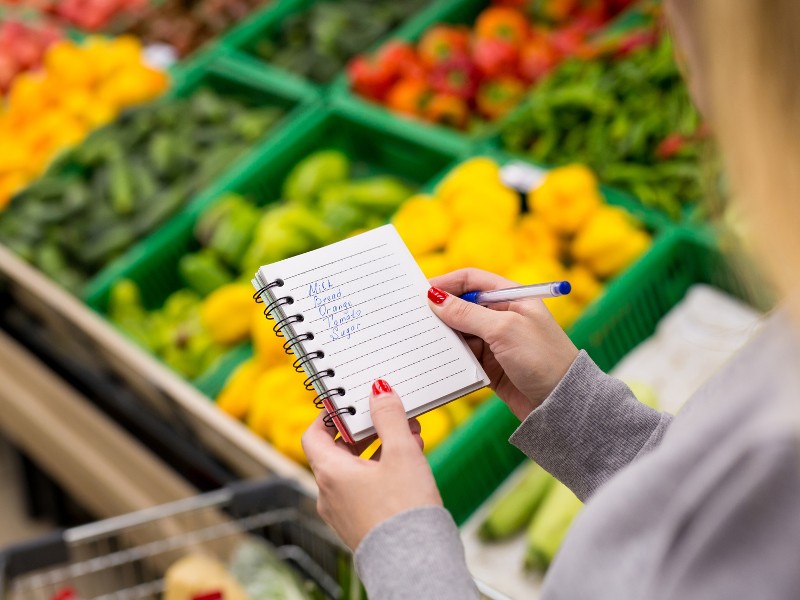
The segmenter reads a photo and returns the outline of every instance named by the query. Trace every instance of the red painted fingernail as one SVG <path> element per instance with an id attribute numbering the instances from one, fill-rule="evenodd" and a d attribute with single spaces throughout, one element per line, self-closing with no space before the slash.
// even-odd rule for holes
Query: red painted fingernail
<path id="1" fill-rule="evenodd" d="M 440 289 L 435 287 L 431 287 L 428 291 L 428 297 L 433 303 L 438 305 L 444 302 L 448 295 L 447 293 Z"/>
<path id="2" fill-rule="evenodd" d="M 388 382 L 382 379 L 377 379 L 373 384 L 372 389 L 373 395 L 377 396 L 382 394 L 391 393 L 392 389 Z"/>

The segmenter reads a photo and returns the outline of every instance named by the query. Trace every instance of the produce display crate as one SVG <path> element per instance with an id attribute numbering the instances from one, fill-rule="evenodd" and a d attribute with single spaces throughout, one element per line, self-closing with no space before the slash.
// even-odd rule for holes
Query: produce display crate
<path id="1" fill-rule="evenodd" d="M 578 348 L 585 349 L 601 369 L 608 372 L 628 353 L 654 333 L 658 323 L 683 297 L 693 284 L 706 283 L 739 298 L 750 299 L 748 285 L 734 271 L 708 231 L 675 227 L 667 230 L 654 244 L 649 253 L 607 287 L 605 294 L 592 304 L 567 332 Z M 520 422 L 498 398 L 494 397 L 482 405 L 468 422 L 445 440 L 429 457 L 444 502 L 459 524 L 463 523 L 511 473 L 526 457 L 507 441 Z"/>
<path id="2" fill-rule="evenodd" d="M 347 77 L 345 73 L 331 86 L 331 101 L 348 111 L 370 114 L 384 122 L 385 127 L 402 127 L 413 129 L 420 140 L 447 139 L 451 144 L 463 147 L 469 145 L 477 148 L 484 147 L 487 141 L 497 137 L 502 119 L 486 124 L 473 132 L 463 132 L 450 128 L 399 115 L 383 106 L 360 97 L 351 91 Z M 430 27 L 438 23 L 459 25 L 464 24 L 473 24 L 479 13 L 491 4 L 490 0 L 450 0 L 437 3 L 416 18 L 397 30 L 390 38 L 413 42 L 417 42 Z M 621 32 L 638 27 L 648 22 L 647 17 L 632 8 L 619 15 L 605 27 L 604 32 Z M 493 143 L 490 147 L 500 147 Z"/>
<path id="3" fill-rule="evenodd" d="M 94 305 L 94 299 L 116 281 L 127 266 L 151 254 L 151 248 L 158 240 L 182 230 L 181 225 L 188 213 L 199 210 L 219 195 L 218 190 L 226 188 L 256 161 L 264 147 L 293 136 L 294 130 L 291 125 L 317 106 L 320 97 L 314 92 L 300 92 L 290 91 L 277 87 L 266 81 L 246 65 L 242 65 L 225 53 L 207 54 L 176 71 L 174 88 L 170 92 L 171 97 L 185 97 L 202 88 L 208 88 L 225 95 L 243 98 L 252 104 L 261 103 L 284 108 L 287 112 L 281 120 L 265 134 L 264 141 L 260 142 L 221 172 L 206 188 L 187 200 L 182 209 L 152 234 L 127 250 L 125 254 L 108 264 L 87 283 L 82 296 L 90 305 Z M 144 290 L 149 297 L 154 290 Z"/>
<path id="4" fill-rule="evenodd" d="M 164 588 L 164 573 L 173 562 L 190 553 L 201 552 L 225 562 L 238 543 L 251 535 L 266 541 L 302 578 L 314 582 L 325 598 L 355 600 L 363 597 L 361 587 L 355 577 L 349 552 L 317 516 L 314 499 L 288 480 L 270 479 L 236 483 L 217 491 L 70 529 L 11 547 L 0 553 L 0 594 L 11 600 L 49 600 L 70 589 L 80 598 L 159 598 Z"/>
<path id="5" fill-rule="evenodd" d="M 287 17 L 306 11 L 314 4 L 314 0 L 282 0 L 273 3 L 258 11 L 241 24 L 222 37 L 219 42 L 220 46 L 236 50 L 239 61 L 248 63 L 262 71 L 263 76 L 289 88 L 326 91 L 345 79 L 344 73 L 340 73 L 327 83 L 319 84 L 292 72 L 273 65 L 256 57 L 253 53 L 253 48 L 258 40 L 274 35 Z M 409 18 L 399 29 L 402 29 L 420 19 L 426 21 L 441 10 L 441 6 L 451 4 L 453 0 L 438 0 Z M 380 40 L 372 47 L 364 50 L 369 51 L 380 46 L 386 38 Z M 390 32 L 387 37 L 393 37 L 394 33 Z"/>
<path id="6" fill-rule="evenodd" d="M 140 286 L 144 307 L 159 308 L 170 294 L 183 287 L 178 272 L 178 262 L 183 255 L 200 248 L 194 237 L 194 225 L 201 212 L 225 193 L 237 193 L 251 198 L 261 205 L 278 201 L 279 192 L 286 175 L 298 161 L 316 150 L 335 148 L 344 151 L 353 161 L 353 173 L 357 176 L 387 173 L 421 186 L 453 162 L 458 155 L 445 145 L 422 145 L 406 132 L 385 132 L 376 127 L 370 119 L 344 114 L 334 109 L 326 109 L 320 106 L 298 118 L 290 128 L 256 148 L 252 155 L 194 201 L 190 207 L 116 262 L 94 281 L 85 298 L 89 306 L 102 313 L 106 311 L 110 292 L 115 282 L 123 278 L 131 279 Z M 232 369 L 237 361 L 223 359 L 221 366 Z M 240 356 L 238 349 L 233 352 Z"/>

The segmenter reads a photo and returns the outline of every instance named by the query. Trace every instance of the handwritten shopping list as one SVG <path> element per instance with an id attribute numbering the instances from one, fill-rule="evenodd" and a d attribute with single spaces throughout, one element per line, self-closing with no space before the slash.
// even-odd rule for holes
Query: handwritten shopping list
<path id="1" fill-rule="evenodd" d="M 393 227 L 386 226 L 330 246 L 262 268 L 262 277 L 269 281 L 279 278 L 285 283 L 277 294 L 291 297 L 292 304 L 283 307 L 286 314 L 302 315 L 303 321 L 292 324 L 296 334 L 311 333 L 314 339 L 302 342 L 305 352 L 322 352 L 323 356 L 313 362 L 317 370 L 334 372 L 323 381 L 328 389 L 342 388 L 346 395 L 335 398 L 337 406 L 353 406 L 356 414 L 344 416 L 353 431 L 370 427 L 369 396 L 372 383 L 379 378 L 386 379 L 400 395 L 409 414 L 440 397 L 474 384 L 477 377 L 474 359 L 457 334 L 443 324 L 430 310 L 427 300 L 429 284 Z"/>

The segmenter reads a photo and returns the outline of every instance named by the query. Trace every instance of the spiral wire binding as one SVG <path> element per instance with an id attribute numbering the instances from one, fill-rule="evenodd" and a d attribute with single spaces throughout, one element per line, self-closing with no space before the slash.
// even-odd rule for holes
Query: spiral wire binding
<path id="1" fill-rule="evenodd" d="M 335 425 L 333 421 L 334 418 L 340 415 L 347 414 L 354 415 L 356 411 L 353 406 L 346 406 L 338 409 L 328 414 L 323 417 L 323 421 L 327 427 L 334 427 Z"/>
<path id="2" fill-rule="evenodd" d="M 345 390 L 342 388 L 335 388 L 326 391 L 317 395 L 313 401 L 315 407 L 319 409 L 325 408 L 324 404 L 324 400 L 331 397 L 332 395 L 343 396 L 345 395 Z"/>
<path id="3" fill-rule="evenodd" d="M 304 382 L 304 387 L 309 391 L 314 391 L 314 383 L 321 381 L 323 378 L 327 377 L 332 378 L 335 374 L 332 368 L 321 372 L 318 372 L 308 377 Z"/>
<path id="4" fill-rule="evenodd" d="M 287 315 L 273 325 L 273 331 L 279 338 L 286 338 L 282 348 L 287 355 L 295 355 L 293 347 L 301 342 L 314 340 L 315 335 L 310 332 L 303 333 L 288 338 L 282 330 L 290 324 L 304 322 L 303 314 Z M 290 296 L 280 297 L 266 304 L 261 295 L 274 287 L 281 287 L 285 284 L 280 278 L 256 290 L 253 296 L 256 303 L 265 305 L 263 313 L 268 320 L 276 320 L 272 312 L 279 307 L 294 304 L 294 299 Z M 298 372 L 305 371 L 304 367 L 312 361 L 324 357 L 324 351 L 318 350 L 299 356 L 293 363 L 293 368 Z M 340 387 L 317 394 L 313 401 L 315 408 L 324 409 L 324 400 L 334 396 L 345 396 L 345 389 Z M 348 414 L 354 415 L 356 411 L 355 406 L 347 406 L 338 409 L 324 416 L 323 421 L 327 427 L 335 427 L 334 418 L 340 415 Z M 321 381 L 324 377 L 334 377 L 334 369 L 328 369 L 313 374 L 304 381 L 304 387 L 310 391 L 314 391 L 314 383 Z"/>
<path id="5" fill-rule="evenodd" d="M 320 359 L 324 357 L 324 351 L 314 351 L 299 357 L 294 361 L 292 365 L 296 372 L 300 373 L 304 371 L 304 366 L 311 360 Z"/>

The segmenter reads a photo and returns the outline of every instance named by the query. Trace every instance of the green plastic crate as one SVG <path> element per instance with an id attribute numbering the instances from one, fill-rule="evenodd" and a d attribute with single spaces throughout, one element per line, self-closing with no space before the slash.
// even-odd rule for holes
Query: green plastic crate
<path id="1" fill-rule="evenodd" d="M 449 165 L 457 157 L 446 147 L 422 146 L 407 134 L 390 135 L 377 129 L 368 119 L 358 119 L 318 106 L 297 119 L 281 135 L 266 141 L 215 185 L 210 188 L 182 213 L 125 255 L 95 281 L 86 299 L 87 304 L 100 313 L 106 313 L 111 289 L 116 281 L 127 277 L 139 285 L 144 305 L 151 309 L 160 307 L 171 293 L 184 287 L 178 272 L 178 262 L 185 254 L 200 249 L 193 233 L 195 222 L 204 209 L 226 192 L 235 192 L 252 198 L 261 204 L 276 201 L 286 175 L 297 162 L 316 150 L 334 148 L 344 151 L 354 162 L 354 175 L 363 176 L 381 172 L 394 175 L 421 186 Z M 249 356 L 247 349 L 236 348 L 222 358 L 213 370 L 200 379 L 202 391 L 212 398 L 216 396 L 230 373 Z"/>
<path id="2" fill-rule="evenodd" d="M 448 138 L 451 144 L 480 147 L 487 141 L 497 138 L 502 119 L 484 125 L 474 132 L 463 132 L 399 115 L 381 105 L 364 99 L 350 91 L 347 76 L 342 74 L 331 87 L 331 101 L 349 111 L 362 114 L 367 113 L 383 121 L 385 127 L 395 127 L 399 126 L 415 129 L 420 139 Z M 450 0 L 435 4 L 399 29 L 388 38 L 416 42 L 432 26 L 438 23 L 472 25 L 481 11 L 492 3 L 488 0 Z M 606 25 L 604 32 L 622 32 L 639 27 L 648 22 L 649 18 L 644 16 L 634 8 L 622 13 Z M 492 142 L 493 147 L 498 147 L 496 142 Z"/>
<path id="3" fill-rule="evenodd" d="M 654 244 L 647 255 L 611 284 L 603 296 L 589 307 L 568 332 L 575 345 L 586 350 L 602 370 L 608 371 L 638 345 L 653 334 L 659 321 L 681 300 L 692 285 L 698 283 L 710 284 L 736 297 L 751 300 L 748 285 L 731 267 L 711 236 L 706 232 L 680 228 L 669 228 Z M 526 457 L 507 442 L 508 438 L 520 423 L 499 398 L 494 397 L 481 406 L 467 423 L 452 434 L 429 457 L 445 506 L 451 511 L 457 523 L 462 524 L 511 473 Z"/>
<path id="4" fill-rule="evenodd" d="M 256 57 L 252 50 L 259 40 L 274 35 L 287 17 L 306 11 L 314 4 L 314 0 L 285 0 L 273 3 L 262 9 L 225 35 L 218 43 L 222 46 L 235 50 L 239 59 L 261 69 L 265 75 L 286 86 L 309 89 L 326 90 L 333 84 L 343 79 L 344 75 L 341 73 L 328 82 L 319 84 L 292 72 L 273 65 Z M 438 11 L 440 5 L 453 3 L 451 0 L 442 0 L 408 18 L 406 24 L 413 23 L 420 15 Z M 369 51 L 381 45 L 387 37 L 383 37 L 372 47 L 363 49 Z M 401 25 L 401 29 L 406 25 Z"/>
<path id="5" fill-rule="evenodd" d="M 242 99 L 250 104 L 261 104 L 280 107 L 286 110 L 285 117 L 267 132 L 264 144 L 283 139 L 291 129 L 290 123 L 303 117 L 306 110 L 312 110 L 318 100 L 317 94 L 295 94 L 280 90 L 259 79 L 248 68 L 225 56 L 217 55 L 192 64 L 176 73 L 174 86 L 168 95 L 172 97 L 186 97 L 202 87 L 208 87 L 220 93 Z M 169 249 L 179 247 L 185 242 L 180 234 L 185 228 L 186 212 L 195 212 L 209 201 L 209 196 L 248 166 L 258 154 L 259 143 L 253 149 L 227 167 L 202 191 L 187 200 L 183 209 L 162 225 L 155 232 L 127 250 L 123 255 L 107 265 L 88 282 L 82 295 L 85 301 L 95 309 L 103 306 L 111 285 L 130 269 L 136 270 L 136 265 L 159 248 L 163 248 L 164 253 L 169 254 Z M 148 306 L 153 304 L 152 299 L 169 279 L 159 282 L 153 282 L 153 289 L 142 289 Z"/>

